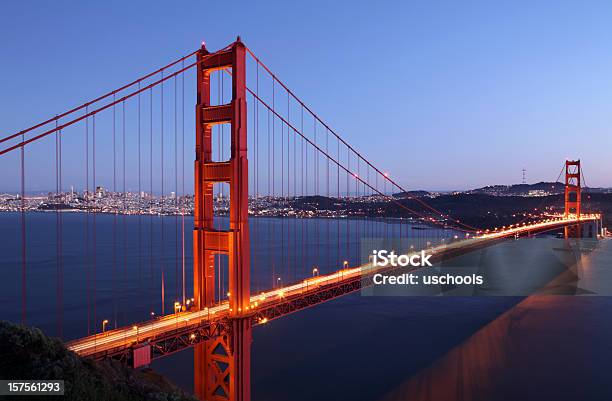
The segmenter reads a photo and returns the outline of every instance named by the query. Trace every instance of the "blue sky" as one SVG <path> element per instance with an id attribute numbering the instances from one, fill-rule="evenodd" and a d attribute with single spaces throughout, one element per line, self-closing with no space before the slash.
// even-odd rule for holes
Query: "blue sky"
<path id="1" fill-rule="evenodd" d="M 238 35 L 300 96 L 354 146 L 410 189 L 459 189 L 521 182 L 521 169 L 526 168 L 528 182 L 555 179 L 565 158 L 581 158 L 589 186 L 612 186 L 612 40 L 612 2 L 464 2 L 412 1 L 384 2 L 334 1 L 198 2 L 121 1 L 89 2 L 67 1 L 5 1 L 0 19 L 0 73 L 2 85 L 0 129 L 2 137 L 103 93 L 197 48 L 203 39 L 211 50 L 226 46 Z"/>

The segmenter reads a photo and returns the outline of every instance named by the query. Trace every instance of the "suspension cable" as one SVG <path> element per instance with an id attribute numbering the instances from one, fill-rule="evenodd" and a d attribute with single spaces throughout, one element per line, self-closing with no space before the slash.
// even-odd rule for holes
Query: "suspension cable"
<path id="1" fill-rule="evenodd" d="M 292 91 L 254 54 L 247 46 L 246 50 L 271 76 L 273 80 L 277 82 L 301 105 L 317 120 L 325 127 L 356 155 L 366 163 L 378 173 L 384 176 L 386 180 L 403 192 L 407 198 L 417 202 L 436 213 L 463 226 L 474 231 L 477 229 L 447 215 L 421 200 L 420 198 L 409 195 L 408 191 L 406 190 L 395 181 L 381 171 L 371 163 L 350 145 L 315 113 Z M 247 90 L 251 91 L 248 87 Z"/>
<path id="2" fill-rule="evenodd" d="M 196 54 L 200 50 L 196 50 L 187 55 L 180 58 L 153 72 L 139 78 L 119 88 L 109 92 L 99 97 L 80 105 L 61 114 L 59 114 L 40 123 L 0 139 L 0 143 L 4 142 L 29 132 L 54 121 L 56 121 L 73 113 L 114 95 L 124 90 L 142 82 L 147 79 L 157 74 L 164 69 L 169 68 Z"/>
<path id="3" fill-rule="evenodd" d="M 355 175 L 336 160 L 334 159 L 315 143 L 298 130 L 275 110 L 248 88 L 247 90 L 251 95 L 256 96 L 257 100 L 268 109 L 271 113 L 297 133 L 316 150 L 327 157 L 342 169 L 349 175 Z M 402 208 L 416 215 L 431 221 L 427 217 L 404 205 L 393 197 L 383 193 L 378 189 L 373 187 L 368 183 L 367 183 L 360 177 L 354 177 L 382 196 L 389 199 Z M 457 230 L 465 232 L 473 232 L 472 230 L 468 230 L 457 227 Z"/>

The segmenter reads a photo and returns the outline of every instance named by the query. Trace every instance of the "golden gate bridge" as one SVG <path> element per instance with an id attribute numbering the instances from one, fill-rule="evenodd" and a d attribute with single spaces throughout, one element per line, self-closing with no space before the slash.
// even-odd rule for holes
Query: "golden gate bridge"
<path id="1" fill-rule="evenodd" d="M 46 171 L 55 178 L 54 203 L 65 203 L 66 141 L 82 141 L 84 163 L 70 175 L 82 174 L 84 190 L 78 209 L 85 213 L 86 274 L 87 333 L 66 343 L 70 349 L 85 357 L 121 359 L 135 368 L 149 364 L 151 360 L 194 347 L 195 393 L 204 400 L 250 400 L 251 329 L 267 322 L 356 291 L 371 284 L 373 275 L 390 268 L 375 267 L 362 257 L 358 246 L 349 246 L 350 238 L 378 235 L 408 239 L 412 248 L 430 252 L 434 261 L 442 261 L 504 240 L 563 229 L 566 239 L 599 235 L 601 215 L 582 211 L 580 161 L 565 161 L 565 210 L 515 222 L 508 226 L 480 230 L 429 205 L 424 198 L 413 196 L 387 173 L 375 166 L 308 107 L 239 39 L 220 51 L 209 52 L 203 43 L 201 48 L 130 83 L 58 115 L 0 139 L 0 157 L 13 159 L 20 189 L 21 297 L 21 321 L 27 323 L 27 278 L 31 263 L 28 259 L 27 215 L 28 171 L 46 170 L 42 161 L 28 157 L 34 146 L 47 153 L 54 147 L 53 166 Z M 138 219 L 138 269 L 149 267 L 153 287 L 159 290 L 161 307 L 151 306 L 148 318 L 131 321 L 117 316 L 120 310 L 130 306 L 113 300 L 113 322 L 104 319 L 99 333 L 100 310 L 96 310 L 99 260 L 105 250 L 96 249 L 101 234 L 95 224 L 101 213 L 112 214 L 112 274 L 121 275 L 133 261 L 118 252 L 121 223 L 130 213 L 150 216 L 148 244 L 141 237 L 143 230 Z M 185 217 L 190 197 L 185 189 L 185 130 L 185 81 L 195 87 L 195 160 L 193 166 L 193 239 L 185 238 Z M 62 336 L 64 267 L 63 218 L 57 207 L 56 233 L 49 233 L 49 241 L 56 241 L 56 312 L 58 335 Z M 348 218 L 371 214 L 385 217 L 380 208 L 391 205 L 400 212 L 399 230 L 377 232 L 365 218 L 351 224 Z M 251 256 L 258 251 L 251 237 L 252 228 L 279 247 L 265 265 Z M 153 233 L 153 214 L 173 214 L 176 230 L 167 230 L 163 224 Z M 153 236 L 159 236 L 160 244 L 175 242 L 175 254 L 154 257 Z M 413 224 L 426 224 L 437 236 L 433 239 L 409 229 Z M 312 227 L 302 222 L 315 216 L 340 217 Z M 108 185 L 114 196 L 105 206 L 101 200 L 100 184 Z M 281 215 L 280 231 L 259 218 Z M 192 291 L 186 290 L 186 272 L 193 271 Z M 174 298 L 167 282 L 174 266 Z M 192 253 L 193 268 L 186 268 L 187 253 Z M 150 246 L 148 261 L 141 257 L 145 246 Z M 336 247 L 334 256 L 321 248 Z"/>

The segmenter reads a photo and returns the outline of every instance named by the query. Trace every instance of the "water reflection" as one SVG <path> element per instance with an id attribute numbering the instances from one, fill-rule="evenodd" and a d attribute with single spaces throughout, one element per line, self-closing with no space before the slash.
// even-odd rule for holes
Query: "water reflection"
<path id="1" fill-rule="evenodd" d="M 543 399 L 576 400 L 609 400 L 612 396 L 612 389 L 607 378 L 612 352 L 610 345 L 611 324 L 608 318 L 612 300 L 608 297 L 573 297 L 554 295 L 534 295 L 525 299 L 479 330 L 475 334 L 427 367 L 395 387 L 379 400 L 384 401 L 415 400 L 423 401 L 468 400 L 539 400 Z M 593 287 L 599 277 L 599 289 L 609 289 L 612 283 L 609 279 L 612 266 L 612 241 L 606 241 L 592 253 L 583 258 L 576 275 L 564 271 L 549 283 L 545 292 L 571 293 L 582 286 Z M 594 292 L 581 292 L 588 295 Z"/>

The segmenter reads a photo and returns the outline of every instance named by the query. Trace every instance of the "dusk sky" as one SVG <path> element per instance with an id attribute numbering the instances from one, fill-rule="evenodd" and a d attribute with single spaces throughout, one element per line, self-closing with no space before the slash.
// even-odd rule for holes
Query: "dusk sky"
<path id="1" fill-rule="evenodd" d="M 527 182 L 555 180 L 565 158 L 581 158 L 589 186 L 612 186 L 612 22 L 612 2 L 428 2 L 288 1 L 178 2 L 135 1 L 97 2 L 59 1 L 4 1 L 0 18 L 0 38 L 2 87 L 0 128 L 2 137 L 82 103 L 196 49 L 204 39 L 211 51 L 226 46 L 238 35 L 294 91 L 352 145 L 409 189 L 445 190 L 474 188 L 486 185 L 520 183 L 522 168 L 527 169 Z"/>

